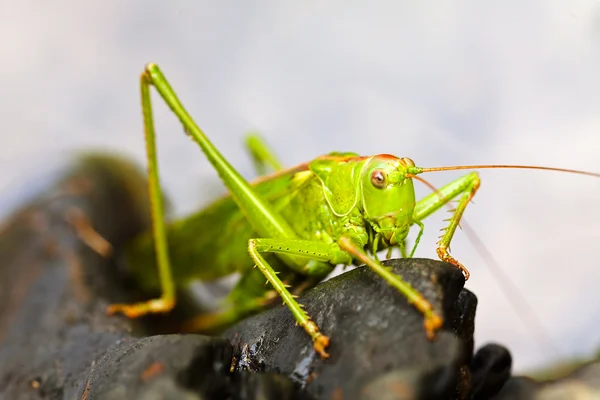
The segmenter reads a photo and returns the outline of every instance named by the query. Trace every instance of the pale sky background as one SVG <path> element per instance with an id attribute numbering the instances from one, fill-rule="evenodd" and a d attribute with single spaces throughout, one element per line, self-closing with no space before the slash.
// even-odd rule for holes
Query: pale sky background
<path id="1" fill-rule="evenodd" d="M 123 153 L 145 163 L 137 78 L 148 61 L 159 63 L 199 124 L 247 178 L 255 176 L 241 142 L 245 131 L 259 129 L 288 166 L 329 151 L 355 151 L 363 154 L 388 153 L 410 157 L 420 166 L 490 163 L 540 164 L 600 172 L 600 1 L 513 0 L 501 2 L 389 2 L 309 1 L 297 5 L 276 1 L 103 1 L 99 2 L 2 0 L 0 4 L 0 118 L 2 122 L 0 154 L 0 218 L 43 187 L 76 150 L 94 148 Z M 476 337 L 478 347 L 493 340 L 509 347 L 519 371 L 563 356 L 586 355 L 599 347 L 600 309 L 598 247 L 600 236 L 600 179 L 538 171 L 483 171 L 481 188 L 465 217 L 532 306 L 561 351 L 561 355 L 536 346 L 536 333 L 523 326 L 490 274 L 486 264 L 460 231 L 452 245 L 453 254 L 471 270 L 472 278 L 466 285 L 479 297 Z M 217 178 L 198 148 L 187 139 L 175 119 L 156 101 L 162 178 L 179 216 L 206 204 L 219 193 Z M 425 235 L 416 256 L 435 258 L 435 243 L 445 212 L 427 219 Z M 425 176 L 439 186 L 460 174 L 446 172 Z M 417 184 L 419 196 L 428 192 Z"/>

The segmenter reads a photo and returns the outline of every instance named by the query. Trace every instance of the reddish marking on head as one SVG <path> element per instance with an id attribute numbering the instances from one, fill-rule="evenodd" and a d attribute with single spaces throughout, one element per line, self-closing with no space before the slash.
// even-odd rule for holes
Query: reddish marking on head
<path id="1" fill-rule="evenodd" d="M 367 156 L 347 156 L 327 155 L 323 155 L 316 158 L 318 159 L 331 160 L 343 162 L 357 161 L 361 161 L 370 158 Z"/>
<path id="2" fill-rule="evenodd" d="M 398 157 L 395 156 L 390 154 L 380 154 L 373 157 L 386 161 L 391 162 L 393 162 L 398 160 Z"/>

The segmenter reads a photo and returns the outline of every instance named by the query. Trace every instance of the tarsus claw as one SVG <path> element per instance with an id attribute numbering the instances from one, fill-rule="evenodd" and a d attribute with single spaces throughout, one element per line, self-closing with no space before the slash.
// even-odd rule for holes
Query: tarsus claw
<path id="1" fill-rule="evenodd" d="M 329 346 L 329 339 L 328 337 L 323 335 L 318 335 L 314 340 L 314 348 L 317 353 L 324 359 L 329 358 L 329 354 L 324 350 Z"/>

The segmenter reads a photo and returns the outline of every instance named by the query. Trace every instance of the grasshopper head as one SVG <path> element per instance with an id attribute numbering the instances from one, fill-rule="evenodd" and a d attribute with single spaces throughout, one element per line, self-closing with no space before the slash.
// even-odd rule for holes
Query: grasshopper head
<path id="1" fill-rule="evenodd" d="M 417 175 L 420 171 L 410 158 L 400 158 L 390 155 L 383 154 L 372 157 L 363 170 L 361 181 L 361 187 L 362 201 L 365 217 L 373 227 L 376 232 L 380 234 L 389 245 L 395 245 L 401 243 L 408 233 L 415 205 L 415 195 L 413 183 L 410 175 Z"/>

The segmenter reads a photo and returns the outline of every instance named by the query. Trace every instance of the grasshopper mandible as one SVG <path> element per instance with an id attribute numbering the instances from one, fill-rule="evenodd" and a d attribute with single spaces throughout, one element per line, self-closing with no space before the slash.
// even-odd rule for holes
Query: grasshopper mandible
<path id="1" fill-rule="evenodd" d="M 298 302 L 285 281 L 306 288 L 316 284 L 330 273 L 337 264 L 365 264 L 406 297 L 423 316 L 425 333 L 431 340 L 444 322 L 424 297 L 401 278 L 382 266 L 376 254 L 381 249 L 399 248 L 403 257 L 412 257 L 424 230 L 423 219 L 456 198 L 458 203 L 438 243 L 437 252 L 440 259 L 461 269 L 468 280 L 469 274 L 466 268 L 448 253 L 450 243 L 465 209 L 481 184 L 477 172 L 470 172 L 417 201 L 412 179 L 422 180 L 418 175 L 427 172 L 446 170 L 492 168 L 530 168 L 576 173 L 599 177 L 596 173 L 558 168 L 514 165 L 485 165 L 426 168 L 417 167 L 411 159 L 385 154 L 364 157 L 354 153 L 331 153 L 288 169 L 282 169 L 275 156 L 254 136 L 248 143 L 259 170 L 269 166 L 277 171 L 252 183 L 247 182 L 213 145 L 187 112 L 158 66 L 150 63 L 141 75 L 141 96 L 148 162 L 149 191 L 151 202 L 152 232 L 138 237 L 126 252 L 133 272 L 144 288 L 161 288 L 161 298 L 135 304 L 115 304 L 108 307 L 109 314 L 120 312 L 131 318 L 150 313 L 168 312 L 175 305 L 175 286 L 197 279 L 208 280 L 239 272 L 243 275 L 229 295 L 225 308 L 216 313 L 198 317 L 190 324 L 195 330 L 229 324 L 264 307 L 271 297 L 263 284 L 265 277 L 282 299 L 298 323 L 311 337 L 316 351 L 325 359 L 330 338 L 323 334 Z M 186 133 L 198 144 L 225 184 L 231 194 L 192 216 L 166 226 L 158 173 L 154 128 L 150 92 L 152 85 L 182 123 Z M 410 252 L 406 247 L 406 238 L 413 224 L 420 228 Z M 149 275 L 147 269 L 155 257 L 158 268 L 158 279 Z M 205 235 L 206 227 L 211 227 L 213 235 Z"/>

